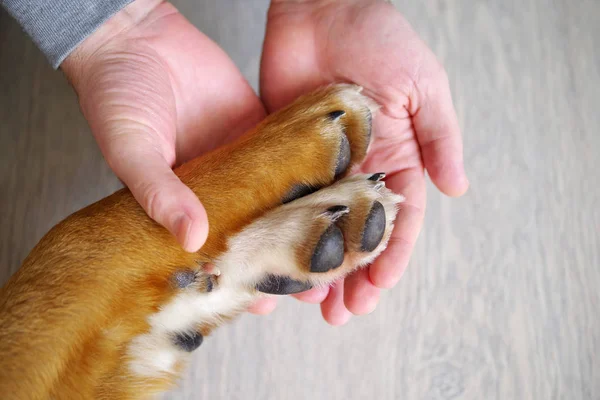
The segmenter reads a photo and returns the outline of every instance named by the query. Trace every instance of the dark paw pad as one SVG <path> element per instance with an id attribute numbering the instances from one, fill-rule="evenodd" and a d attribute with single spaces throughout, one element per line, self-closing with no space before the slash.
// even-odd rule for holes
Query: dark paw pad
<path id="1" fill-rule="evenodd" d="M 288 203 L 294 200 L 305 196 L 315 192 L 319 189 L 318 188 L 310 186 L 303 184 L 300 184 L 293 186 L 291 190 L 286 194 L 282 200 L 282 203 Z"/>
<path id="2" fill-rule="evenodd" d="M 380 202 L 376 201 L 373 205 L 366 220 L 362 236 L 361 245 L 361 251 L 366 252 L 370 252 L 376 249 L 383 237 L 386 227 L 386 216 L 384 207 Z"/>
<path id="3" fill-rule="evenodd" d="M 190 285 L 195 281 L 196 277 L 196 273 L 190 269 L 181 270 L 177 271 L 173 274 L 172 279 L 175 284 L 178 288 L 184 288 Z"/>
<path id="4" fill-rule="evenodd" d="M 366 119 L 367 127 L 367 143 L 370 142 L 371 137 L 372 133 L 372 114 L 370 110 L 369 109 L 368 114 Z"/>
<path id="5" fill-rule="evenodd" d="M 213 278 L 212 276 L 208 276 L 204 279 L 206 279 L 206 292 L 212 292 L 213 288 L 214 290 Z"/>
<path id="6" fill-rule="evenodd" d="M 198 332 L 191 333 L 177 333 L 173 339 L 173 343 L 181 349 L 187 352 L 191 352 L 195 350 L 202 344 L 203 340 L 203 336 Z"/>
<path id="7" fill-rule="evenodd" d="M 339 148 L 338 158 L 335 171 L 335 176 L 336 178 L 343 174 L 347 169 L 350 164 L 351 160 L 351 153 L 350 144 L 348 139 L 345 134 L 341 136 L 340 150 Z"/>
<path id="8" fill-rule="evenodd" d="M 310 271 L 316 273 L 325 272 L 338 267 L 343 263 L 344 255 L 344 240 L 342 232 L 336 225 L 331 225 L 322 235 L 316 246 L 311 260 Z"/>
<path id="9" fill-rule="evenodd" d="M 292 294 L 306 291 L 312 288 L 311 284 L 307 282 L 302 282 L 294 280 L 288 277 L 272 275 L 269 275 L 261 282 L 256 287 L 256 289 L 261 292 L 269 294 L 282 295 Z"/>

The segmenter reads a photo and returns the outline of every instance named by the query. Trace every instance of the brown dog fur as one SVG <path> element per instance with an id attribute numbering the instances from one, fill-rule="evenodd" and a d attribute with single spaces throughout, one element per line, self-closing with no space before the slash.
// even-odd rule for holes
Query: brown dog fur
<path id="1" fill-rule="evenodd" d="M 338 110 L 346 110 L 344 128 L 351 145 L 353 165 L 364 157 L 368 144 L 365 123 L 339 99 L 340 86 L 331 86 L 302 97 L 286 108 L 268 117 L 254 129 L 235 142 L 196 159 L 176 169 L 176 173 L 195 193 L 206 208 L 210 229 L 208 239 L 200 252 L 193 254 L 183 251 L 170 234 L 146 215 L 127 189 L 123 189 L 71 215 L 50 230 L 32 250 L 18 271 L 0 291 L 0 392 L 4 399 L 62 399 L 101 398 L 128 399 L 140 396 L 138 383 L 125 367 L 125 348 L 132 338 L 149 330 L 147 318 L 176 293 L 169 279 L 176 269 L 212 261 L 227 249 L 227 239 L 267 211 L 281 204 L 281 199 L 294 185 L 302 183 L 321 188 L 333 182 L 341 135 L 326 135 L 327 131 L 340 129 L 327 118 L 328 113 Z M 167 388 L 177 376 L 144 380 L 144 394 Z M 215 326 L 207 325 L 199 328 L 203 334 L 208 334 Z"/>

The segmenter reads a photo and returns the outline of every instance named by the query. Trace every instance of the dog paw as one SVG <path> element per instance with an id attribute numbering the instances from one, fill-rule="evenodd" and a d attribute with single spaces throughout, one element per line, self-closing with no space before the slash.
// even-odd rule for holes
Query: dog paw
<path id="1" fill-rule="evenodd" d="M 251 224 L 229 242 L 229 250 L 215 263 L 223 272 L 220 278 L 223 285 L 252 287 L 263 293 L 276 294 L 289 294 L 305 291 L 316 286 L 326 285 L 373 261 L 386 247 L 393 228 L 399 205 L 404 199 L 385 187 L 384 174 L 371 174 L 346 177 L 326 188 L 276 208 Z"/>
<path id="2" fill-rule="evenodd" d="M 289 109 L 284 111 L 286 121 L 294 124 L 293 140 L 301 142 L 305 140 L 313 144 L 320 143 L 321 150 L 310 150 L 307 154 L 312 159 L 303 165 L 315 171 L 323 171 L 312 179 L 308 173 L 302 182 L 294 182 L 282 199 L 284 204 L 314 192 L 320 188 L 346 175 L 357 163 L 361 162 L 367 153 L 371 138 L 372 116 L 376 108 L 375 103 L 367 97 L 361 94 L 361 88 L 355 85 L 345 84 L 338 84 L 325 87 L 299 98 Z M 297 143 L 296 153 L 300 153 L 310 148 L 310 143 Z M 329 155 L 318 156 L 323 151 Z M 288 129 L 281 129 L 282 133 Z"/>

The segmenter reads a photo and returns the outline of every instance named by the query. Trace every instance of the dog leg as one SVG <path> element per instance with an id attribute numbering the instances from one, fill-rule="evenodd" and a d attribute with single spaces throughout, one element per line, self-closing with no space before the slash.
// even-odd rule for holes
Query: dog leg
<path id="1" fill-rule="evenodd" d="M 308 94 L 269 116 L 255 128 L 234 142 L 182 165 L 174 171 L 197 195 L 207 211 L 210 229 L 206 243 L 198 253 L 186 253 L 168 232 L 149 218 L 128 190 L 124 189 L 71 215 L 48 232 L 30 253 L 19 270 L 0 291 L 0 393 L 6 393 L 8 398 L 102 399 L 107 398 L 126 399 L 143 397 L 166 388 L 174 381 L 182 364 L 167 351 L 144 361 L 143 348 L 168 349 L 172 344 L 185 355 L 203 341 L 200 336 L 234 315 L 236 307 L 243 307 L 255 294 L 247 286 L 273 292 L 261 280 L 280 274 L 305 283 L 325 282 L 351 267 L 326 269 L 332 264 L 323 259 L 310 263 L 301 257 L 312 258 L 310 245 L 317 246 L 327 223 L 340 216 L 338 225 L 344 234 L 342 222 L 359 214 L 366 219 L 372 204 L 361 207 L 341 201 L 330 206 L 353 206 L 345 217 L 342 211 L 319 210 L 323 216 L 311 221 L 298 214 L 298 221 L 304 221 L 306 240 L 293 252 L 298 264 L 281 271 L 272 265 L 262 269 L 264 275 L 243 272 L 244 280 L 228 283 L 236 275 L 231 265 L 221 263 L 233 246 L 245 246 L 234 239 L 271 211 L 281 206 L 292 212 L 303 197 L 346 176 L 365 156 L 370 140 L 372 104 L 355 86 L 342 84 L 325 87 Z M 190 332 L 185 307 L 174 307 L 178 312 L 162 320 L 162 313 L 186 294 L 194 301 L 199 292 L 202 302 L 193 311 L 201 314 L 199 330 Z M 213 263 L 222 273 L 216 279 L 201 266 Z M 270 252 L 270 244 L 264 242 L 263 255 Z M 329 249 L 329 242 L 324 240 L 321 247 Z M 162 334 L 147 336 L 158 329 Z M 268 225 L 275 233 L 277 225 Z M 360 190 L 366 197 L 370 190 Z"/>

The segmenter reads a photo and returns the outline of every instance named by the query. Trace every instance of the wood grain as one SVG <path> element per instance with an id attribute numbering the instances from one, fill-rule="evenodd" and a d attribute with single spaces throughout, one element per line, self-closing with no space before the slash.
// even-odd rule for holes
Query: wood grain
<path id="1" fill-rule="evenodd" d="M 355 318 L 345 327 L 331 328 L 321 320 L 318 308 L 286 298 L 272 315 L 266 317 L 246 316 L 206 340 L 180 387 L 164 397 L 170 399 L 432 399 L 600 399 L 600 143 L 600 23 L 600 3 L 594 0 L 535 0 L 515 1 L 404 0 L 395 2 L 447 67 L 465 141 L 465 156 L 472 189 L 463 199 L 446 199 L 430 184 L 427 219 L 407 272 L 395 289 L 384 292 L 379 307 L 370 316 Z M 78 109 L 76 98 L 60 73 L 52 70 L 12 20 L 1 12 L 0 16 L 0 284 L 7 280 L 40 237 L 61 218 L 120 187 L 120 183 L 108 169 Z M 256 89 L 267 1 L 203 1 L 181 0 L 174 2 L 193 23 L 223 46 Z"/>

